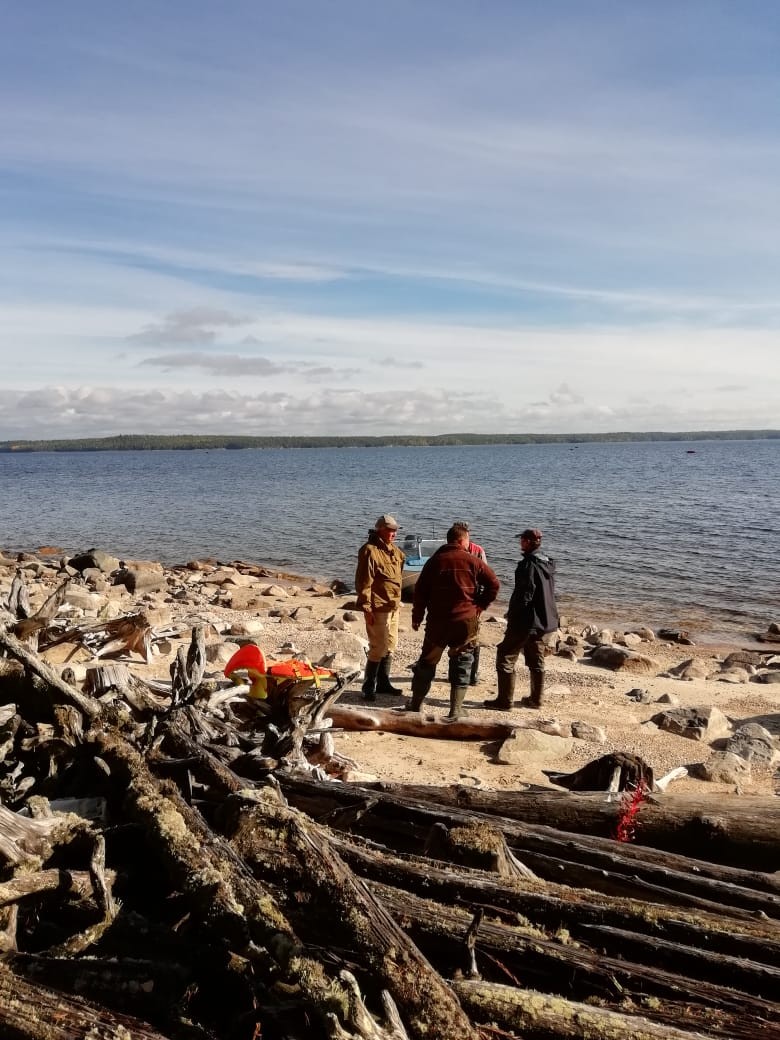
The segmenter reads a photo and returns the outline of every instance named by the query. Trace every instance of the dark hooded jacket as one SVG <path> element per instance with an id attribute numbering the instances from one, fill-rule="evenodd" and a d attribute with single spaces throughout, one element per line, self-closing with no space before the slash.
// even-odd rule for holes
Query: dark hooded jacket
<path id="1" fill-rule="evenodd" d="M 532 552 L 524 553 L 516 568 L 515 577 L 515 588 L 510 600 L 507 616 L 507 629 L 545 633 L 551 632 L 559 627 L 559 619 L 555 599 L 555 587 L 554 580 L 556 568 L 555 561 L 537 549 Z"/>

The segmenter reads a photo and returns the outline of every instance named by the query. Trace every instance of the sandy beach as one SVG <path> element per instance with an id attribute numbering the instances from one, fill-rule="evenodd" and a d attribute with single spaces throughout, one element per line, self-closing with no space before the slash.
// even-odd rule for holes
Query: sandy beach
<path id="1" fill-rule="evenodd" d="M 571 772 L 610 751 L 630 752 L 644 759 L 659 777 L 681 765 L 690 772 L 668 790 L 718 796 L 777 794 L 778 738 L 780 734 L 780 684 L 771 681 L 780 655 L 780 645 L 749 639 L 729 644 L 682 645 L 648 632 L 629 636 L 583 614 L 565 617 L 547 658 L 547 691 L 541 712 L 518 708 L 508 715 L 483 709 L 481 701 L 495 693 L 494 647 L 502 637 L 504 622 L 501 609 L 487 611 L 483 618 L 480 680 L 466 699 L 471 718 L 536 725 L 549 731 L 521 730 L 513 755 L 496 760 L 496 747 L 475 742 L 427 739 L 376 732 L 335 734 L 336 749 L 355 761 L 360 771 L 382 780 L 506 789 L 552 786 L 544 771 Z M 136 652 L 119 658 L 139 677 L 167 678 L 179 645 L 188 645 L 193 625 L 206 625 L 209 675 L 219 679 L 224 664 L 242 643 L 255 641 L 272 660 L 301 655 L 316 662 L 336 652 L 341 660 L 361 665 L 365 629 L 352 597 L 306 579 L 248 564 L 223 565 L 212 559 L 168 569 L 153 561 L 125 562 L 139 579 L 133 593 L 107 569 L 70 570 L 74 577 L 62 611 L 76 625 L 143 611 L 154 629 L 149 662 Z M 68 575 L 55 548 L 32 554 L 0 554 L 0 602 L 5 608 L 15 572 L 22 573 L 34 611 Z M 729 736 L 748 723 L 759 725 L 772 736 L 770 755 L 743 761 L 735 771 L 715 779 L 701 779 L 703 765 L 726 746 Z M 666 731 L 650 720 L 674 707 L 720 710 L 726 720 L 699 741 Z M 417 657 L 422 635 L 411 630 L 411 606 L 403 604 L 392 682 L 408 694 L 412 663 Z M 587 651 L 598 640 L 649 660 L 638 671 L 614 670 L 592 664 Z M 65 641 L 43 655 L 55 668 L 71 667 L 80 682 L 94 659 L 85 647 Z M 447 714 L 449 693 L 444 661 L 423 710 L 428 718 Z M 364 705 L 358 681 L 341 696 L 344 704 Z M 376 707 L 398 706 L 402 699 L 379 696 Z M 518 670 L 518 698 L 525 693 L 526 670 Z M 682 667 L 687 677 L 671 674 Z"/>

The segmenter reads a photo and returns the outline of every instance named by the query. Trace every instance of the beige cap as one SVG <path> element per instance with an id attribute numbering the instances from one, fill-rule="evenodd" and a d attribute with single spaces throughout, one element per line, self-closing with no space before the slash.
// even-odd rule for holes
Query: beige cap
<path id="1" fill-rule="evenodd" d="M 398 530 L 399 524 L 393 516 L 388 514 L 383 514 L 377 518 L 374 526 L 377 531 L 382 530 L 380 529 Z"/>

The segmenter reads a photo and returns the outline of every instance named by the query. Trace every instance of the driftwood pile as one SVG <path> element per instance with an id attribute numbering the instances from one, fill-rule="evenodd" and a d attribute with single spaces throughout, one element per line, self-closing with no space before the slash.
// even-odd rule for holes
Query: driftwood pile
<path id="1" fill-rule="evenodd" d="M 497 1038 L 778 1038 L 780 968 L 780 831 L 777 800 L 744 798 L 723 806 L 642 792 L 620 796 L 541 792 L 505 793 L 333 782 L 356 766 L 334 755 L 328 713 L 344 724 L 346 708 L 334 704 L 350 675 L 319 686 L 291 684 L 260 702 L 245 698 L 241 689 L 206 676 L 202 632 L 177 657 L 169 684 L 144 684 L 121 665 L 122 644 L 144 652 L 143 624 L 132 621 L 80 633 L 102 662 L 83 689 L 45 664 L 37 649 L 53 638 L 51 602 L 46 616 L 6 618 L 0 648 L 0 1036 L 47 1039 L 118 1037 L 245 1040 L 294 1038 L 462 1040 Z"/>

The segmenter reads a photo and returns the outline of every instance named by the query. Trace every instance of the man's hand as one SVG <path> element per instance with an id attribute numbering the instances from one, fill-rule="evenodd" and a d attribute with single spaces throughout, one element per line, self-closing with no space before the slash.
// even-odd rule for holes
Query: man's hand
<path id="1" fill-rule="evenodd" d="M 364 615 L 366 624 L 370 626 L 374 624 L 374 615 L 373 611 L 369 610 L 364 610 Z"/>

